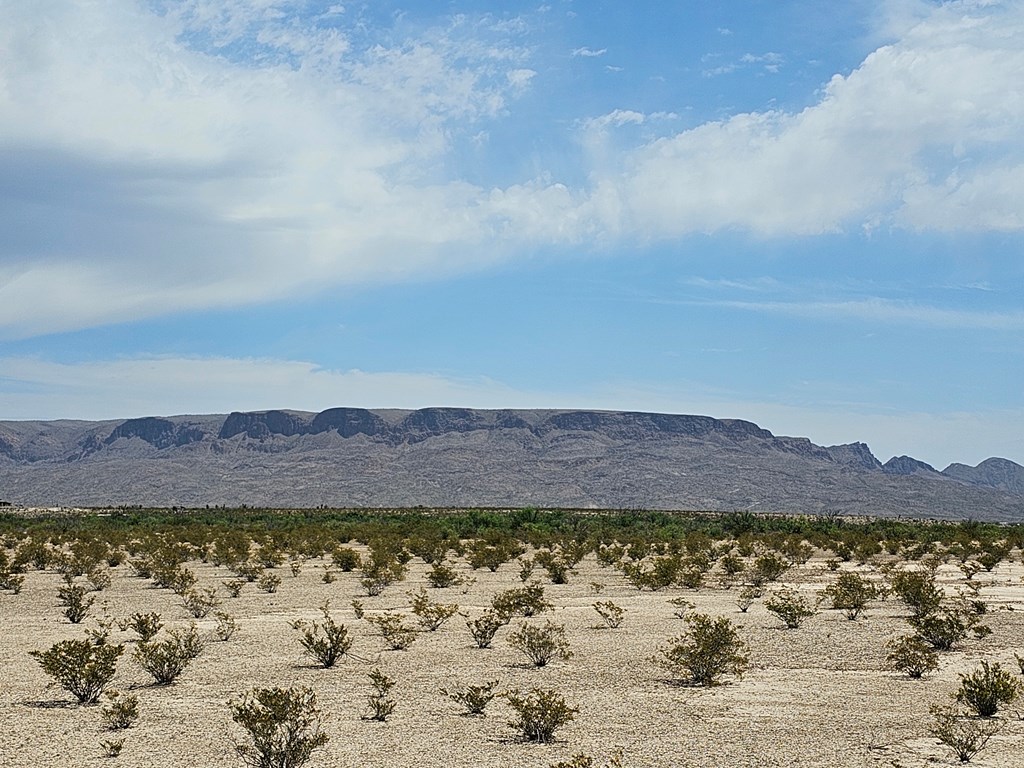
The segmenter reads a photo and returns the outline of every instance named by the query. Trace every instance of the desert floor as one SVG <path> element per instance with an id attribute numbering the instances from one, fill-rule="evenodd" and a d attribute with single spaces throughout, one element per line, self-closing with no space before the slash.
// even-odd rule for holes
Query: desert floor
<path id="1" fill-rule="evenodd" d="M 521 619 L 500 630 L 491 649 L 477 649 L 459 615 L 437 632 L 421 634 L 407 651 L 389 651 L 373 626 L 354 617 L 351 599 L 363 599 L 368 615 L 390 607 L 408 613 L 408 591 L 424 586 L 425 563 L 414 558 L 407 578 L 376 597 L 364 597 L 357 573 L 339 573 L 335 583 L 323 583 L 321 560 L 307 561 L 297 578 L 281 567 L 281 588 L 271 595 L 248 583 L 239 598 L 228 598 L 221 582 L 234 576 L 225 569 L 193 561 L 200 587 L 219 587 L 223 605 L 239 624 L 230 641 L 209 640 L 204 653 L 170 686 L 156 687 L 131 658 L 133 633 L 114 630 L 112 640 L 128 643 L 111 688 L 135 690 L 141 704 L 136 726 L 113 734 L 103 729 L 99 706 L 79 706 L 47 677 L 28 651 L 48 649 L 57 640 L 82 637 L 104 605 L 112 618 L 157 610 L 168 627 L 187 627 L 193 620 L 172 591 L 156 589 L 120 565 L 83 625 L 70 625 L 54 598 L 61 576 L 51 571 L 29 571 L 21 594 L 0 593 L 0 764 L 17 767 L 61 766 L 243 766 L 232 745 L 245 735 L 231 720 L 228 704 L 254 686 L 309 686 L 316 690 L 329 743 L 314 755 L 308 766 L 543 767 L 581 752 L 593 756 L 598 766 L 619 748 L 625 768 L 696 766 L 914 766 L 958 764 L 952 752 L 928 735 L 929 704 L 946 704 L 960 677 L 985 658 L 1017 671 L 1014 652 L 1024 653 L 1024 588 L 1020 558 L 979 576 L 993 634 L 941 655 L 941 670 L 918 681 L 885 669 L 886 641 L 909 632 L 906 607 L 894 599 L 875 602 L 857 622 L 828 609 L 790 631 L 758 601 L 744 614 L 735 605 L 738 588 L 639 592 L 613 569 L 600 566 L 590 554 L 565 585 L 544 584 L 555 609 L 528 621 L 564 624 L 575 656 L 535 669 L 506 640 Z M 698 611 L 732 618 L 749 647 L 750 667 L 742 679 L 700 690 L 675 684 L 651 660 L 659 646 L 686 629 L 667 600 L 681 595 L 695 603 Z M 478 683 L 498 678 L 501 688 L 554 688 L 580 709 L 574 721 L 557 731 L 555 743 L 540 745 L 522 741 L 508 723 L 513 712 L 502 698 L 491 702 L 484 717 L 467 717 L 437 689 L 460 683 Z M 290 619 L 320 619 L 318 606 L 329 598 L 333 615 L 355 634 L 353 652 L 372 659 L 395 681 L 396 712 L 384 723 L 364 720 L 371 664 L 349 659 L 328 670 L 313 667 L 303 655 Z M 479 616 L 497 591 L 521 585 L 515 561 L 496 571 L 471 571 L 461 560 L 458 568 L 477 580 L 469 586 L 427 590 L 434 601 L 457 602 L 470 617 Z M 999 714 L 1006 727 L 971 764 L 982 766 L 1021 766 L 1024 753 L 1024 722 L 1012 708 Z M 803 590 L 821 590 L 833 577 L 819 557 L 787 573 L 785 581 Z M 612 600 L 627 611 L 619 629 L 599 628 L 594 601 Z M 950 591 L 964 577 L 953 565 L 944 565 L 938 575 Z M 120 757 L 106 757 L 101 741 L 125 738 Z M 213 616 L 197 621 L 202 632 L 212 635 Z"/>

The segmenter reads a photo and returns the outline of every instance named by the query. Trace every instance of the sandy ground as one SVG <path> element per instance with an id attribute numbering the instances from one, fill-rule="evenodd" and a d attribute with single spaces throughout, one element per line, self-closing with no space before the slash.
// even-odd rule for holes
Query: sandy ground
<path id="1" fill-rule="evenodd" d="M 915 766 L 958 764 L 952 752 L 927 735 L 929 704 L 947 702 L 962 673 L 986 659 L 1017 671 L 1013 652 L 1024 653 L 1024 587 L 1020 562 L 1001 564 L 993 574 L 980 574 L 992 635 L 941 656 L 941 670 L 925 680 L 912 680 L 885 669 L 886 641 L 908 631 L 905 608 L 895 600 L 874 603 L 859 621 L 848 621 L 839 611 L 825 611 L 790 631 L 758 601 L 743 615 L 735 605 L 737 588 L 640 592 L 589 556 L 566 585 L 546 584 L 546 595 L 557 607 L 532 621 L 552 620 L 565 626 L 575 656 L 537 669 L 506 642 L 510 627 L 500 630 L 491 649 L 477 649 L 459 616 L 435 633 L 422 633 L 408 651 L 390 651 L 371 625 L 354 617 L 349 601 L 362 598 L 369 614 L 390 607 L 408 612 L 407 592 L 425 584 L 426 565 L 414 558 L 407 578 L 376 597 L 365 597 L 354 572 L 325 585 L 319 560 L 309 561 L 297 578 L 282 566 L 280 591 L 269 595 L 248 584 L 238 599 L 228 598 L 220 582 L 234 577 L 225 569 L 190 562 L 203 586 L 220 587 L 224 609 L 237 618 L 238 630 L 227 643 L 214 639 L 174 685 L 157 688 L 131 658 L 129 643 L 111 687 L 135 690 L 141 705 L 136 726 L 113 734 L 103 729 L 99 706 L 83 707 L 50 681 L 28 651 L 45 649 L 58 640 L 81 637 L 104 602 L 112 617 L 126 617 L 136 611 L 159 611 L 168 627 L 187 627 L 192 620 L 172 591 L 155 589 L 124 566 L 114 569 L 112 586 L 98 594 L 91 618 L 77 626 L 67 623 L 54 597 L 61 578 L 54 572 L 28 572 L 21 594 L 0 593 L 0 718 L 0 762 L 6 766 L 243 766 L 232 745 L 245 734 L 231 721 L 228 704 L 253 686 L 311 686 L 317 693 L 329 742 L 310 762 L 309 766 L 544 767 L 583 751 L 601 762 L 621 748 L 625 768 L 684 766 Z M 667 600 L 680 595 L 692 601 L 699 611 L 733 618 L 749 648 L 751 667 L 743 678 L 708 690 L 672 685 L 651 659 L 658 647 L 686 628 Z M 555 744 L 524 743 L 507 724 L 513 713 L 503 699 L 494 699 L 483 718 L 460 715 L 460 707 L 438 693 L 440 687 L 500 679 L 501 689 L 541 687 L 558 689 L 579 711 L 574 722 L 558 730 Z M 355 636 L 353 652 L 376 659 L 384 672 L 395 679 L 396 712 L 385 723 L 364 721 L 370 664 L 347 659 L 331 670 L 310 667 L 288 622 L 297 618 L 317 619 L 324 599 Z M 461 561 L 458 567 L 477 581 L 470 587 L 428 591 L 432 599 L 458 603 L 472 617 L 479 615 L 497 591 L 520 585 L 516 563 L 505 564 L 498 572 L 472 571 Z M 1001 715 L 1006 727 L 972 763 L 981 766 L 1021 766 L 1024 722 L 1013 709 Z M 803 590 L 820 589 L 833 578 L 817 559 L 788 573 L 787 581 Z M 599 629 L 594 600 L 612 600 L 627 611 L 620 629 Z M 99 743 L 124 737 L 122 755 L 109 759 Z M 963 579 L 958 569 L 943 565 L 939 577 L 950 586 Z M 113 641 L 128 641 L 135 633 L 114 630 Z M 213 617 L 197 622 L 201 630 L 212 635 Z M 590 583 L 605 585 L 598 596 Z"/>

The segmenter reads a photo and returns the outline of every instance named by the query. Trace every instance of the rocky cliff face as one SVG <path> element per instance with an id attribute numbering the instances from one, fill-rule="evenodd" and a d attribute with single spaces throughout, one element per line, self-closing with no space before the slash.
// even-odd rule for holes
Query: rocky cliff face
<path id="1" fill-rule="evenodd" d="M 110 422 L 0 422 L 0 499 L 27 504 L 107 505 L 112 504 L 242 504 L 276 506 L 518 506 L 754 510 L 804 513 L 828 511 L 870 514 L 990 517 L 997 520 L 1024 517 L 1024 467 L 993 458 L 975 468 L 955 464 L 942 473 L 910 457 L 896 457 L 881 465 L 864 443 L 822 447 L 805 438 L 776 436 L 750 422 L 689 415 L 597 411 L 489 410 L 430 408 L 413 411 L 340 408 L 315 413 L 281 410 L 202 416 L 150 417 Z"/>

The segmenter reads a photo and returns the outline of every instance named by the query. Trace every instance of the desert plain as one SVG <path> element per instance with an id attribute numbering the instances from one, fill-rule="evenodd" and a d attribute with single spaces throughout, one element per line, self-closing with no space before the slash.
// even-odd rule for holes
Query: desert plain
<path id="1" fill-rule="evenodd" d="M 227 568 L 196 560 L 185 563 L 198 579 L 196 587 L 218 590 L 219 609 L 232 615 L 238 628 L 226 642 L 214 637 L 214 615 L 196 620 L 174 592 L 135 575 L 126 562 L 110 570 L 111 580 L 81 624 L 70 624 L 55 597 L 63 578 L 56 571 L 27 569 L 20 593 L 0 592 L 0 762 L 18 768 L 156 768 L 244 766 L 233 745 L 246 742 L 246 733 L 232 721 L 229 705 L 255 686 L 307 686 L 315 690 L 328 743 L 314 754 L 308 766 L 404 768 L 543 768 L 585 753 L 600 767 L 618 753 L 625 768 L 797 766 L 913 768 L 960 764 L 951 750 L 929 734 L 930 705 L 948 705 L 961 677 L 985 660 L 1017 673 L 1015 654 L 1024 654 L 1024 587 L 1020 551 L 1015 549 L 991 571 L 972 576 L 988 609 L 982 618 L 992 632 L 939 655 L 939 670 L 918 680 L 891 669 L 886 659 L 890 639 L 910 633 L 907 606 L 894 596 L 872 602 L 856 621 L 822 601 L 820 612 L 790 630 L 757 599 L 744 613 L 737 605 L 740 582 L 723 586 L 713 568 L 702 587 L 640 591 L 617 570 L 587 554 L 562 585 L 551 583 L 539 567 L 535 573 L 554 609 L 530 618 L 513 618 L 486 650 L 476 647 L 460 614 L 434 632 L 422 631 L 406 651 L 390 650 L 373 625 L 357 618 L 351 601 L 362 601 L 366 617 L 390 610 L 412 619 L 409 594 L 425 586 L 432 600 L 456 604 L 471 619 L 486 611 L 495 593 L 523 585 L 515 559 L 496 569 L 471 569 L 464 556 L 449 559 L 465 584 L 439 589 L 428 587 L 428 564 L 414 556 L 405 577 L 376 596 L 366 596 L 358 571 L 339 573 L 331 584 L 322 578 L 329 559 L 309 558 L 294 576 L 286 563 L 274 570 L 282 582 L 272 594 L 247 583 L 237 598 L 228 596 L 223 583 L 234 576 Z M 117 619 L 155 610 L 169 629 L 196 626 L 207 642 L 202 653 L 171 685 L 159 686 L 131 658 L 136 635 L 113 626 L 110 641 L 126 645 L 110 688 L 135 694 L 140 716 L 131 728 L 114 733 L 104 729 L 100 705 L 83 706 L 53 682 L 30 654 L 64 639 L 80 638 L 105 615 Z M 693 603 L 697 612 L 730 618 L 746 645 L 750 664 L 742 677 L 724 676 L 721 686 L 685 686 L 652 660 L 660 648 L 687 629 L 670 600 L 679 596 Z M 542 688 L 557 690 L 578 712 L 547 745 L 527 742 L 509 723 L 514 713 L 499 695 L 481 716 L 469 716 L 438 689 L 499 680 L 498 690 Z M 352 653 L 331 669 L 318 668 L 303 652 L 291 621 L 319 621 L 326 600 L 332 617 L 347 627 L 353 638 Z M 845 569 L 880 581 L 879 560 L 826 567 L 831 553 L 816 549 L 808 560 L 791 568 L 766 593 L 784 584 L 813 599 Z M 563 625 L 573 656 L 537 668 L 507 642 L 508 634 L 522 623 Z M 1021 766 L 1024 753 L 1024 703 L 1020 700 L 998 713 L 1002 728 L 970 764 L 1003 768 Z M 383 722 L 365 719 L 373 667 L 394 679 L 394 713 Z M 967 579 L 955 559 L 937 567 L 937 582 L 950 597 L 965 587 Z M 610 600 L 626 612 L 619 628 L 605 627 L 592 604 Z M 109 757 L 102 742 L 124 739 L 120 755 Z"/>

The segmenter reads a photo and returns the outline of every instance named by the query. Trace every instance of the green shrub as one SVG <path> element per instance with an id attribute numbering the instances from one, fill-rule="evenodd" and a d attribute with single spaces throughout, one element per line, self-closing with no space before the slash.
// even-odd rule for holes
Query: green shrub
<path id="1" fill-rule="evenodd" d="M 593 607 L 603 621 L 605 626 L 612 629 L 617 628 L 621 625 L 624 619 L 624 609 L 610 601 L 599 602 L 594 602 Z"/>
<path id="2" fill-rule="evenodd" d="M 180 675 L 189 664 L 201 654 L 204 645 L 194 624 L 187 630 L 170 630 L 166 639 L 162 641 L 140 642 L 135 650 L 134 659 L 142 668 L 153 676 L 157 685 L 169 685 Z"/>
<path id="3" fill-rule="evenodd" d="M 971 718 L 953 709 L 932 706 L 931 711 L 935 722 L 929 727 L 929 733 L 954 751 L 960 762 L 968 762 L 986 746 L 991 738 L 1002 729 L 1002 723 L 998 721 Z"/>
<path id="4" fill-rule="evenodd" d="M 892 578 L 892 591 L 912 610 L 914 618 L 919 618 L 935 612 L 939 609 L 943 596 L 942 592 L 935 583 L 933 573 L 927 570 L 917 570 L 913 571 L 899 571 Z"/>
<path id="5" fill-rule="evenodd" d="M 969 630 L 978 623 L 975 617 L 967 617 L 960 611 L 950 608 L 944 608 L 921 616 L 912 616 L 908 621 L 922 639 L 938 650 L 951 650 L 966 637 Z"/>
<path id="6" fill-rule="evenodd" d="M 247 581 L 244 579 L 238 578 L 240 579 L 228 580 L 222 582 L 222 583 L 228 591 L 229 596 L 233 598 L 238 598 Z"/>
<path id="7" fill-rule="evenodd" d="M 256 586 L 263 591 L 267 593 L 275 593 L 281 584 L 282 580 L 281 577 L 273 573 L 264 573 L 256 580 Z"/>
<path id="8" fill-rule="evenodd" d="M 654 658 L 654 662 L 683 677 L 685 681 L 693 685 L 708 686 L 716 685 L 724 674 L 741 676 L 748 664 L 748 658 L 744 653 L 746 648 L 731 621 L 725 617 L 714 619 L 705 614 L 691 613 L 684 619 L 689 625 L 689 633 L 672 638 L 666 647 L 661 648 Z"/>
<path id="9" fill-rule="evenodd" d="M 535 581 L 520 588 L 513 588 L 496 594 L 491 601 L 492 608 L 496 614 L 503 617 L 507 620 L 516 615 L 531 617 L 551 608 L 552 604 L 544 599 L 544 587 Z"/>
<path id="10" fill-rule="evenodd" d="M 337 569 L 343 572 L 351 572 L 360 567 L 361 562 L 361 558 L 358 552 L 349 547 L 337 547 L 332 554 L 332 562 Z"/>
<path id="11" fill-rule="evenodd" d="M 216 625 L 214 631 L 215 636 L 221 641 L 228 641 L 233 635 L 237 627 L 236 621 L 228 612 L 219 611 L 214 614 L 216 619 Z"/>
<path id="12" fill-rule="evenodd" d="M 835 581 L 824 589 L 824 594 L 830 598 L 834 609 L 843 610 L 848 620 L 856 620 L 871 601 L 877 598 L 878 593 L 876 587 L 868 580 L 854 572 L 842 572 Z"/>
<path id="13" fill-rule="evenodd" d="M 931 672 L 936 670 L 939 666 L 937 653 L 932 646 L 916 635 L 906 635 L 892 640 L 888 643 L 889 653 L 887 657 L 888 664 L 895 670 L 904 673 L 913 678 L 918 679 Z"/>
<path id="14" fill-rule="evenodd" d="M 382 673 L 379 669 L 375 668 L 369 674 L 370 680 L 374 690 L 368 697 L 369 712 L 363 719 L 373 720 L 383 722 L 392 714 L 396 706 L 396 701 L 390 698 L 389 694 L 395 683 L 393 679 Z"/>
<path id="15" fill-rule="evenodd" d="M 502 695 L 518 716 L 508 724 L 523 734 L 526 739 L 539 743 L 546 743 L 552 740 L 557 729 L 573 720 L 579 709 L 568 705 L 563 697 L 555 691 L 537 688 L 533 688 L 527 693 L 517 690 L 511 690 Z"/>
<path id="16" fill-rule="evenodd" d="M 235 750 L 249 767 L 256 768 L 298 768 L 308 762 L 314 752 L 326 744 L 329 738 L 320 731 L 320 716 L 314 692 L 308 688 L 253 688 L 240 703 L 231 703 L 232 720 L 243 727 L 248 734 L 251 743 L 235 745 Z"/>
<path id="17" fill-rule="evenodd" d="M 415 641 L 417 634 L 415 629 L 406 625 L 400 615 L 389 613 L 384 613 L 366 617 L 366 621 L 374 625 L 392 650 L 406 650 Z"/>
<path id="18" fill-rule="evenodd" d="M 64 607 L 63 613 L 70 623 L 75 624 L 81 623 L 86 617 L 95 601 L 95 597 L 86 597 L 86 589 L 79 585 L 66 584 L 58 588 L 58 600 Z"/>
<path id="19" fill-rule="evenodd" d="M 1020 682 L 1010 673 L 1002 669 L 999 663 L 990 664 L 982 660 L 980 668 L 969 674 L 960 674 L 961 684 L 955 695 L 957 701 L 971 708 L 979 717 L 989 718 L 995 715 L 1001 705 L 1009 704 L 1017 699 L 1021 691 Z"/>
<path id="20" fill-rule="evenodd" d="M 817 613 L 817 605 L 806 598 L 793 589 L 784 588 L 771 595 L 764 603 L 766 609 L 783 621 L 788 629 L 794 629 L 800 627 L 805 620 Z"/>
<path id="21" fill-rule="evenodd" d="M 138 612 L 133 614 L 126 620 L 120 622 L 119 626 L 122 631 L 134 630 L 138 635 L 140 640 L 144 642 L 148 641 L 155 637 L 163 626 L 160 614 L 155 612 L 144 613 Z"/>
<path id="22" fill-rule="evenodd" d="M 471 569 L 486 568 L 492 572 L 496 572 L 501 565 L 523 554 L 525 550 L 521 543 L 511 538 L 507 537 L 490 540 L 479 539 L 473 542 L 468 546 L 467 559 Z"/>
<path id="23" fill-rule="evenodd" d="M 550 661 L 556 658 L 567 659 L 572 656 L 563 626 L 547 621 L 544 627 L 539 627 L 525 623 L 521 624 L 520 628 L 509 636 L 508 641 L 510 645 L 525 654 L 535 666 L 540 667 L 546 666 Z"/>
<path id="24" fill-rule="evenodd" d="M 109 730 L 120 730 L 130 728 L 138 717 L 138 697 L 133 694 L 124 694 L 118 691 L 109 691 L 105 693 L 110 703 L 102 709 L 101 713 L 105 727 Z"/>
<path id="25" fill-rule="evenodd" d="M 100 745 L 103 749 L 106 756 L 110 758 L 116 758 L 121 754 L 126 740 L 122 738 L 120 739 L 116 739 L 104 740 L 100 742 Z"/>
<path id="26" fill-rule="evenodd" d="M 325 602 L 321 609 L 324 619 L 322 624 L 316 622 L 308 623 L 302 620 L 291 621 L 290 626 L 301 633 L 299 642 L 306 654 L 324 668 L 331 668 L 350 650 L 353 642 L 344 624 L 337 624 L 330 616 L 329 603 Z"/>
<path id="27" fill-rule="evenodd" d="M 443 561 L 438 561 L 433 563 L 430 569 L 426 574 L 426 578 L 431 587 L 440 589 L 458 585 L 463 582 L 459 575 L 453 568 Z"/>
<path id="28" fill-rule="evenodd" d="M 736 601 L 737 605 L 741 613 L 746 613 L 749 608 L 755 601 L 763 596 L 763 587 L 747 586 L 740 591 Z"/>
<path id="29" fill-rule="evenodd" d="M 495 697 L 495 689 L 499 682 L 497 679 L 480 685 L 469 685 L 461 686 L 452 690 L 440 689 L 441 694 L 462 705 L 466 710 L 466 714 L 475 716 L 484 714 L 485 707 Z"/>
<path id="30" fill-rule="evenodd" d="M 777 553 L 769 551 L 756 558 L 753 565 L 753 571 L 751 575 L 751 581 L 755 586 L 763 583 L 776 581 L 792 567 L 792 563 Z"/>
<path id="31" fill-rule="evenodd" d="M 422 587 L 418 592 L 411 592 L 407 593 L 411 600 L 411 611 L 417 618 L 419 624 L 425 631 L 435 631 L 448 621 L 458 612 L 459 606 L 455 604 L 448 604 L 432 601 Z"/>
<path id="32" fill-rule="evenodd" d="M 220 600 L 216 597 L 216 588 L 207 588 L 202 590 L 190 589 L 181 595 L 181 601 L 184 608 L 195 618 L 205 618 L 214 608 L 220 604 Z"/>
<path id="33" fill-rule="evenodd" d="M 59 685 L 74 696 L 83 704 L 95 703 L 116 672 L 116 662 L 124 650 L 122 645 L 97 645 L 88 640 L 65 640 L 55 644 L 47 651 L 29 651 L 30 655 L 36 658 L 43 670 Z"/>
<path id="34" fill-rule="evenodd" d="M 497 631 L 508 623 L 507 619 L 493 611 L 486 611 L 478 619 L 467 620 L 466 624 L 478 648 L 484 649 L 489 647 Z"/>
<path id="35" fill-rule="evenodd" d="M 677 554 L 668 555 L 655 557 L 645 562 L 621 563 L 620 568 L 625 578 L 635 587 L 640 590 L 658 591 L 675 583 L 679 577 L 683 565 L 682 558 Z"/>

